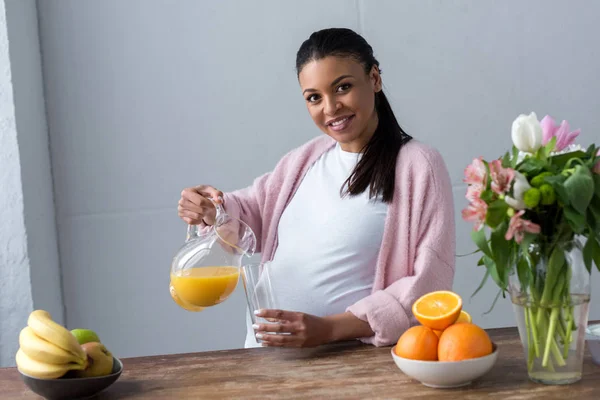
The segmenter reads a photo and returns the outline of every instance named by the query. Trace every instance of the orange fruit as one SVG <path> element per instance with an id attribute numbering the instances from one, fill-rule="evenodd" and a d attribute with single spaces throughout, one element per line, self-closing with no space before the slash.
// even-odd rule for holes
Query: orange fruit
<path id="1" fill-rule="evenodd" d="M 433 361 L 437 361 L 438 338 L 432 330 L 424 326 L 418 325 L 410 328 L 403 333 L 396 344 L 395 352 L 399 357 L 416 360 Z"/>
<path id="2" fill-rule="evenodd" d="M 461 311 L 458 318 L 455 322 L 455 324 L 464 322 L 467 323 L 471 323 L 472 321 L 471 315 L 467 312 L 463 310 L 461 310 Z"/>
<path id="3" fill-rule="evenodd" d="M 461 323 L 471 323 L 472 321 L 470 314 L 463 310 L 461 310 L 461 311 L 458 318 L 454 323 L 454 324 Z M 435 334 L 439 337 L 440 337 L 443 331 L 444 330 L 433 330 Z"/>
<path id="4" fill-rule="evenodd" d="M 424 295 L 415 301 L 412 307 L 412 311 L 415 317 L 422 325 L 435 330 L 443 330 L 457 321 L 462 309 L 462 298 L 457 294 L 450 291 L 435 291 Z"/>
<path id="5" fill-rule="evenodd" d="M 486 331 L 477 325 L 470 323 L 458 323 L 449 327 L 443 331 L 439 339 L 438 346 L 438 357 L 439 361 L 458 361 L 486 356 L 492 353 L 492 343 Z"/>

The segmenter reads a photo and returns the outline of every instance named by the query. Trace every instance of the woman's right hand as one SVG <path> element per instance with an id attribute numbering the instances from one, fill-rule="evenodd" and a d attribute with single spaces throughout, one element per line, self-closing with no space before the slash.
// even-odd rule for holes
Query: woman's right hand
<path id="1" fill-rule="evenodd" d="M 201 185 L 195 187 L 187 188 L 182 191 L 178 206 L 178 214 L 187 224 L 196 225 L 202 222 L 208 225 L 213 225 L 216 217 L 216 209 L 211 199 L 215 202 L 221 204 L 222 202 L 223 193 L 213 187 L 206 185 Z"/>

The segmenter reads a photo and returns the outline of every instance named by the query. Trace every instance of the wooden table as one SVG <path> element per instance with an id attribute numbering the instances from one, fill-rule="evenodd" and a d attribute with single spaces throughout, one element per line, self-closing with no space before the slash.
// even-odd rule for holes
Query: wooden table
<path id="1" fill-rule="evenodd" d="M 95 398 L 99 400 L 118 399 L 288 399 L 292 398 L 313 399 L 443 399 L 474 399 L 487 398 L 507 400 L 516 399 L 564 399 L 568 396 L 578 399 L 600 399 L 600 366 L 593 364 L 587 347 L 582 380 L 574 384 L 563 386 L 548 386 L 528 381 L 521 345 L 515 328 L 488 329 L 490 335 L 499 348 L 499 361 L 489 373 L 466 387 L 454 389 L 432 389 L 410 379 L 397 368 L 390 355 L 390 347 L 378 348 L 353 342 L 302 350 L 268 348 L 246 349 L 123 359 L 124 371 L 119 381 Z M 0 399 L 40 399 L 25 386 L 15 368 L 0 369 Z"/>

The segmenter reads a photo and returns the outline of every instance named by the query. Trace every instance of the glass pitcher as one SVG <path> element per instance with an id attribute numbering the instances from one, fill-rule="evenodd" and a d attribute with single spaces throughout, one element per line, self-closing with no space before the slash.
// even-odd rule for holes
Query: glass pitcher
<path id="1" fill-rule="evenodd" d="M 188 225 L 186 241 L 174 257 L 171 265 L 169 290 L 172 298 L 179 306 L 189 311 L 201 311 L 205 308 L 221 303 L 233 293 L 239 281 L 240 269 L 244 257 L 250 257 L 254 254 L 256 246 L 256 238 L 254 233 L 246 223 L 227 214 L 221 204 L 214 203 L 216 210 L 215 225 L 200 228 L 196 225 Z"/>

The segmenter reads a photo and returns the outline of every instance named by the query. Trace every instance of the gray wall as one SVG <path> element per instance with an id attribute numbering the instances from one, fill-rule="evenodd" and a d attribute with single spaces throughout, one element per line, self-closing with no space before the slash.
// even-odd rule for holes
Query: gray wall
<path id="1" fill-rule="evenodd" d="M 33 308 L 42 308 L 50 312 L 55 321 L 63 323 L 63 310 L 53 197 L 43 91 L 36 4 L 34 0 L 0 0 L 0 67 L 2 71 L 0 78 L 0 297 L 0 366 L 14 365 L 14 356 L 18 347 L 18 335 Z"/>
<path id="2" fill-rule="evenodd" d="M 16 122 L 20 155 L 21 173 L 23 183 L 24 215 L 27 234 L 27 247 L 31 271 L 31 286 L 34 306 L 46 309 L 58 323 L 63 322 L 63 307 L 53 192 L 53 184 L 50 164 L 49 141 L 45 110 L 36 2 L 32 0 L 6 0 L 7 22 L 10 46 L 11 65 Z"/>
<path id="3" fill-rule="evenodd" d="M 468 225 L 459 220 L 466 187 L 461 183 L 463 169 L 475 156 L 495 157 L 510 145 L 510 123 L 519 113 L 532 111 L 569 119 L 574 127 L 582 127 L 584 141 L 598 138 L 594 131 L 597 122 L 600 56 L 590 39 L 600 37 L 600 28 L 593 22 L 600 9 L 597 2 L 564 2 L 390 1 L 176 1 L 61 0 L 39 2 L 40 30 L 66 314 L 67 326 L 94 328 L 118 356 L 129 356 L 243 347 L 245 302 L 240 287 L 228 302 L 195 315 L 182 310 L 172 302 L 167 291 L 170 259 L 185 237 L 185 224 L 176 216 L 176 204 L 183 187 L 206 182 L 227 191 L 247 185 L 258 175 L 271 169 L 284 153 L 320 133 L 308 117 L 294 72 L 295 51 L 311 31 L 330 26 L 345 26 L 358 30 L 371 42 L 382 65 L 385 88 L 404 127 L 417 138 L 440 149 L 452 173 L 457 220 L 458 254 L 472 251 Z M 515 326 L 509 299 L 501 300 L 491 314 L 484 315 L 497 291 L 491 283 L 472 301 L 468 300 L 483 275 L 472 256 L 458 259 L 454 289 L 466 299 L 465 307 L 482 327 Z M 600 309 L 592 305 L 591 317 L 600 318 Z M 600 290 L 598 274 L 594 274 L 593 290 Z"/>
<path id="4" fill-rule="evenodd" d="M 0 79 L 0 190 L 2 194 L 0 198 L 0 303 L 0 366 L 14 363 L 14 354 L 19 345 L 15 345 L 15 336 L 22 322 L 20 317 L 31 308 L 31 291 L 22 289 L 29 289 L 30 274 L 27 257 L 27 246 L 25 226 L 23 214 L 23 203 L 22 186 L 13 96 L 12 80 L 10 67 L 1 69 Z M 5 7 L 4 1 L 0 1 L 0 66 L 10 66 L 10 62 Z"/>

